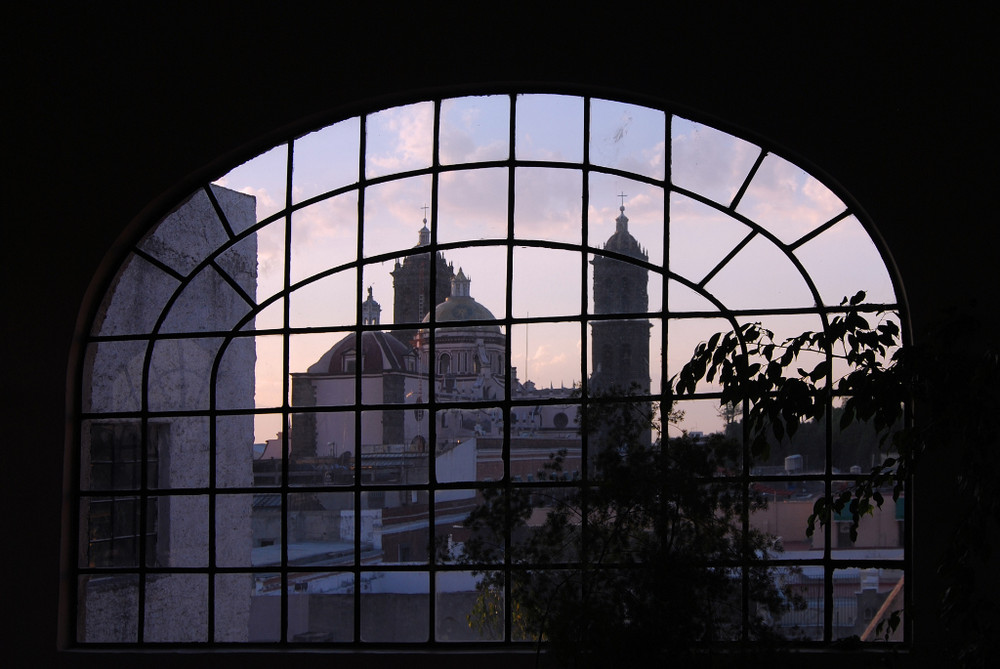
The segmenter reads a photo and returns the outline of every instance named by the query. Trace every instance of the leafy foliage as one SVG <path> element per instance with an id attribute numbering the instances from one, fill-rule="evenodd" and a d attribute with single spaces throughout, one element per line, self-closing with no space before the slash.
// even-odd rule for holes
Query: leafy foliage
<path id="1" fill-rule="evenodd" d="M 854 481 L 854 486 L 816 501 L 807 529 L 810 534 L 846 509 L 851 517 L 851 538 L 855 541 L 860 520 L 885 504 L 884 489 L 897 501 L 920 463 L 931 452 L 940 464 L 943 457 L 958 468 L 954 488 L 938 492 L 948 498 L 954 521 L 939 571 L 949 584 L 942 606 L 945 623 L 956 642 L 954 651 L 966 666 L 986 666 L 999 631 L 998 610 L 988 590 L 982 593 L 976 576 L 991 572 L 992 539 L 1000 530 L 1000 348 L 996 333 L 985 327 L 972 311 L 952 313 L 922 336 L 920 345 L 902 346 L 899 324 L 881 314 L 874 324 L 863 312 L 864 292 L 842 301 L 843 313 L 831 319 L 826 332 L 808 332 L 779 342 L 760 324 L 746 324 L 738 332 L 718 333 L 697 347 L 692 358 L 674 381 L 677 395 L 694 394 L 697 382 L 717 379 L 723 388 L 721 404 L 745 406 L 745 422 L 754 459 L 767 459 L 771 442 L 792 434 L 809 421 L 834 415 L 834 397 L 843 399 L 837 422 L 842 431 L 857 423 L 870 424 L 884 449 L 882 461 Z M 806 351 L 824 356 L 811 370 L 798 367 L 795 361 Z M 900 624 L 896 614 L 886 622 L 886 633 Z M 837 377 L 835 362 L 845 371 Z"/>
<path id="2" fill-rule="evenodd" d="M 696 646 L 731 639 L 778 641 L 772 621 L 798 602 L 759 561 L 781 547 L 739 521 L 761 504 L 750 492 L 727 487 L 713 474 L 733 468 L 737 455 L 733 442 L 717 434 L 706 443 L 664 439 L 648 404 L 640 402 L 594 402 L 584 417 L 583 428 L 591 443 L 593 477 L 586 485 L 556 484 L 527 489 L 509 485 L 486 489 L 482 506 L 468 521 L 476 534 L 462 559 L 483 574 L 480 589 L 483 606 L 509 598 L 515 637 L 549 641 L 557 657 L 571 665 L 653 661 L 677 657 Z M 729 433 L 740 429 L 753 463 L 767 462 L 775 446 L 826 421 L 833 433 L 870 429 L 875 441 L 856 453 L 880 451 L 879 461 L 845 489 L 817 499 L 808 521 L 808 534 L 848 513 L 852 542 L 864 517 L 904 494 L 920 464 L 930 458 L 936 467 L 946 462 L 956 470 L 954 485 L 938 492 L 953 522 L 944 533 L 940 572 L 948 586 L 940 606 L 953 651 L 964 667 L 984 667 L 995 654 L 1000 625 L 993 592 L 980 579 L 992 573 L 992 542 L 1000 530 L 1000 349 L 996 334 L 967 313 L 954 313 L 920 338 L 920 345 L 903 345 L 900 327 L 891 315 L 871 312 L 862 291 L 843 301 L 823 332 L 807 332 L 781 341 L 759 324 L 748 324 L 732 332 L 716 334 L 698 345 L 662 400 L 665 413 L 674 411 L 673 398 L 694 394 L 698 383 L 718 381 Z M 875 637 L 889 639 L 903 619 L 899 609 L 877 624 Z M 742 561 L 749 565 L 744 594 L 729 567 Z M 510 584 L 495 567 L 507 559 L 512 567 Z M 530 523 L 540 502 L 549 510 L 541 523 Z M 554 454 L 549 468 L 560 472 L 563 455 Z M 742 628 L 741 606 L 750 614 Z"/>
<path id="3" fill-rule="evenodd" d="M 698 382 L 718 380 L 722 387 L 721 405 L 744 405 L 750 442 L 750 454 L 757 461 L 769 458 L 771 441 L 795 435 L 802 423 L 821 420 L 831 412 L 833 392 L 844 398 L 840 421 L 841 430 L 856 421 L 871 423 L 884 445 L 892 427 L 903 420 L 906 396 L 902 379 L 907 372 L 898 323 L 886 318 L 872 325 L 857 307 L 863 303 L 865 294 L 860 292 L 840 304 L 848 309 L 830 320 L 829 327 L 823 332 L 807 332 L 779 342 L 775 341 L 773 332 L 756 323 L 746 324 L 738 332 L 718 333 L 696 347 L 694 354 L 674 381 L 677 395 L 694 394 Z M 857 480 L 856 485 L 831 498 L 818 498 L 806 534 L 813 535 L 816 525 L 830 522 L 832 514 L 848 509 L 852 517 L 850 532 L 852 541 L 856 540 L 859 521 L 884 503 L 880 488 L 891 484 L 893 500 L 898 499 L 909 474 L 913 445 L 906 440 L 907 433 L 897 431 L 890 445 L 899 456 L 886 456 L 868 475 Z M 822 354 L 822 359 L 809 370 L 797 366 L 798 358 L 805 352 Z M 837 380 L 832 379 L 835 359 L 844 362 L 848 371 Z"/>
<path id="4" fill-rule="evenodd" d="M 496 634 L 494 613 L 503 593 L 509 592 L 512 611 L 512 637 L 548 642 L 555 658 L 569 667 L 660 661 L 706 644 L 737 640 L 771 641 L 780 638 L 773 622 L 800 600 L 786 588 L 781 587 L 763 560 L 782 550 L 773 537 L 743 526 L 742 516 L 765 502 L 745 497 L 742 488 L 718 480 L 718 473 L 732 468 L 739 452 L 735 443 L 717 436 L 706 442 L 683 438 L 663 440 L 658 421 L 648 401 L 591 403 L 580 421 L 591 448 L 589 483 L 554 481 L 527 487 L 509 485 L 484 489 L 483 502 L 466 523 L 475 533 L 465 544 L 461 560 L 481 573 L 480 597 L 469 623 L 485 634 Z M 489 566 L 502 563 L 506 549 L 510 551 L 511 583 L 505 583 L 502 572 Z M 549 470 L 560 473 L 565 453 L 552 454 Z M 739 565 L 748 564 L 744 592 Z M 744 593 L 748 612 L 744 628 Z M 538 520 L 538 508 L 544 508 L 544 519 Z"/>

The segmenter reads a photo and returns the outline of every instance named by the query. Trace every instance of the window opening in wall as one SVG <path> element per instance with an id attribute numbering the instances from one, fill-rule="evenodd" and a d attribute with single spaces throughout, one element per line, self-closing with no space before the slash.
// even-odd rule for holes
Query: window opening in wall
<path id="1" fill-rule="evenodd" d="M 837 429 L 836 364 L 827 373 L 827 417 L 773 442 L 768 457 L 751 458 L 742 434 L 743 407 L 719 407 L 720 385 L 711 381 L 673 405 L 663 405 L 669 384 L 700 342 L 758 321 L 779 338 L 827 328 L 846 297 L 866 290 L 862 310 L 901 324 L 896 286 L 863 217 L 823 182 L 769 148 L 661 109 L 585 96 L 530 94 L 434 99 L 342 120 L 272 148 L 190 195 L 129 250 L 92 324 L 80 392 L 76 621 L 78 644 L 208 643 L 393 647 L 400 643 L 510 647 L 533 641 L 531 589 L 572 577 L 599 538 L 601 495 L 613 489 L 608 456 L 620 466 L 681 443 L 696 457 L 686 473 L 718 508 L 702 520 L 727 519 L 720 534 L 759 538 L 682 561 L 688 567 L 705 558 L 722 589 L 719 642 L 755 640 L 766 627 L 797 643 L 828 643 L 850 635 L 904 582 L 908 566 L 905 505 L 881 509 L 852 541 L 838 522 L 808 537 L 805 521 L 818 497 L 836 491 L 880 454 L 878 440 Z M 555 517 L 578 549 L 554 556 L 528 550 Z M 608 570 L 625 589 L 644 564 L 621 555 Z M 802 606 L 764 605 L 755 584 L 765 583 Z M 493 548 L 485 548 L 482 519 L 499 512 Z M 662 407 L 658 429 L 646 421 Z M 606 426 L 629 414 L 623 430 Z M 721 458 L 723 440 L 736 449 Z"/>

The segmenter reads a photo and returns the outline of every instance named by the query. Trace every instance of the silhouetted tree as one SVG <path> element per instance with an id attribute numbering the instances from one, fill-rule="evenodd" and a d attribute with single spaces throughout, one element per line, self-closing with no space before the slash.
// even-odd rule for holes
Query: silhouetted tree
<path id="1" fill-rule="evenodd" d="M 880 458 L 848 488 L 817 500 L 806 531 L 810 535 L 837 514 L 850 513 L 852 540 L 856 539 L 859 522 L 885 503 L 884 491 L 897 501 L 928 451 L 947 457 L 958 470 L 954 485 L 936 492 L 950 511 L 954 522 L 940 539 L 947 548 L 938 570 L 948 583 L 941 609 L 954 655 L 967 667 L 985 667 L 996 654 L 1000 618 L 995 589 L 982 576 L 995 584 L 995 565 L 990 562 L 1000 523 L 1000 338 L 970 309 L 950 313 L 921 337 L 919 344 L 903 346 L 898 324 L 885 314 L 863 314 L 863 291 L 842 302 L 843 309 L 823 332 L 808 332 L 779 342 L 760 324 L 746 324 L 737 332 L 719 333 L 699 345 L 675 381 L 677 395 L 693 393 L 698 381 L 718 379 L 722 386 L 722 404 L 747 403 L 746 420 L 753 459 L 767 460 L 773 444 L 822 419 L 836 420 L 842 435 L 853 429 L 870 429 L 878 441 Z M 809 370 L 797 366 L 798 355 L 806 351 L 822 354 L 823 360 Z M 897 614 L 886 621 L 890 628 L 900 623 Z M 834 397 L 842 398 L 842 409 L 834 410 Z M 842 374 L 833 374 L 835 360 L 841 363 Z M 870 445 L 854 455 L 872 454 Z"/>
<path id="2" fill-rule="evenodd" d="M 481 573 L 480 598 L 469 622 L 486 636 L 498 638 L 504 592 L 510 593 L 513 638 L 547 641 L 556 661 L 576 667 L 656 662 L 723 641 L 773 641 L 780 637 L 774 622 L 799 600 L 781 584 L 780 573 L 761 562 L 781 550 L 774 538 L 744 526 L 740 518 L 765 503 L 745 496 L 741 487 L 722 475 L 734 469 L 739 453 L 738 445 L 717 435 L 703 442 L 686 437 L 665 440 L 649 401 L 619 401 L 592 401 L 582 414 L 581 431 L 588 439 L 590 475 L 585 483 L 563 481 L 561 475 L 530 487 L 510 485 L 485 488 L 483 502 L 466 523 L 474 532 L 460 559 Z M 511 582 L 506 584 L 503 571 L 487 567 L 502 564 L 505 550 L 510 550 Z M 564 454 L 553 454 L 548 470 L 560 474 Z M 545 510 L 544 520 L 531 525 L 540 508 Z"/>

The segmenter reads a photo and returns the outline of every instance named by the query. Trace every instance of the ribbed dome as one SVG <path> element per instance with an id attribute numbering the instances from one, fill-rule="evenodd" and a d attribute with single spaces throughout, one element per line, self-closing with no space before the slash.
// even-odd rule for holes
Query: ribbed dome
<path id="1" fill-rule="evenodd" d="M 405 357 L 409 351 L 408 347 L 397 339 L 382 332 L 364 332 L 362 336 L 363 362 L 362 372 L 366 374 L 387 371 L 403 371 L 405 367 Z M 331 348 L 314 364 L 308 368 L 308 373 L 321 374 L 338 374 L 351 373 L 344 361 L 345 354 L 357 359 L 356 333 L 351 333 Z"/>
<path id="2" fill-rule="evenodd" d="M 436 308 L 435 315 L 437 322 L 444 322 L 478 320 L 495 320 L 495 316 L 485 307 L 472 298 L 464 297 L 450 297 Z M 429 321 L 429 315 L 423 321 Z"/>

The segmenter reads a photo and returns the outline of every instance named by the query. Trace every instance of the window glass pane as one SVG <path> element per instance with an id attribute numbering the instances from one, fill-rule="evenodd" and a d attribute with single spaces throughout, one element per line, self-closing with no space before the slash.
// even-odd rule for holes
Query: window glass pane
<path id="1" fill-rule="evenodd" d="M 280 413 L 271 412 L 253 415 L 253 433 L 242 432 L 243 425 L 239 427 L 238 439 L 253 439 L 252 449 L 254 460 L 254 477 L 256 481 L 258 461 L 267 460 L 278 458 L 278 464 L 280 468 L 280 462 L 285 421 Z"/>
<path id="2" fill-rule="evenodd" d="M 364 223 L 364 256 L 370 257 L 427 244 L 431 239 L 429 232 L 430 223 L 425 205 L 431 201 L 431 177 L 422 176 L 398 180 L 370 187 L 365 190 Z M 420 221 L 423 217 L 422 229 Z"/>
<path id="3" fill-rule="evenodd" d="M 229 340 L 222 351 L 216 376 L 215 395 L 216 407 L 222 409 L 252 409 L 258 407 L 272 407 L 281 406 L 281 379 L 283 339 L 280 335 L 266 336 L 244 336 Z"/>
<path id="4" fill-rule="evenodd" d="M 158 525 L 155 552 L 147 550 L 146 555 L 147 566 L 187 567 L 202 568 L 208 566 L 208 495 L 161 495 L 150 502 L 150 506 L 155 504 Z M 184 519 L 183 523 L 171 523 L 168 519 Z"/>
<path id="5" fill-rule="evenodd" d="M 330 333 L 326 334 L 299 334 L 289 338 L 289 368 L 293 370 L 290 386 L 292 406 L 342 406 L 354 403 L 355 374 L 358 356 L 355 334 Z M 312 374 L 332 377 L 322 384 L 315 383 Z"/>
<path id="6" fill-rule="evenodd" d="M 477 314 L 474 318 L 505 318 L 507 290 L 507 248 L 499 246 L 469 247 L 449 249 L 442 253 L 455 274 L 461 273 L 469 283 L 469 296 L 485 310 Z M 456 293 L 456 286 L 451 284 L 449 293 L 453 301 L 463 299 L 462 286 Z M 441 307 L 443 317 L 448 320 L 455 320 L 451 307 Z"/>
<path id="7" fill-rule="evenodd" d="M 573 171 L 543 168 L 522 168 L 515 171 L 515 236 L 519 239 L 539 239 L 577 244 L 581 244 L 582 186 L 581 174 Z"/>
<path id="8" fill-rule="evenodd" d="M 650 375 L 654 367 L 659 380 L 660 349 L 659 328 L 655 339 L 651 338 L 652 325 L 659 322 L 646 319 L 616 319 L 593 321 L 590 329 L 591 335 L 588 347 L 591 352 L 590 369 L 590 391 L 592 395 L 600 395 L 609 393 L 646 394 L 650 392 Z"/>
<path id="9" fill-rule="evenodd" d="M 86 497 L 81 504 L 80 523 L 80 549 L 77 563 L 82 567 L 135 567 L 139 565 L 143 533 L 141 523 L 142 502 L 136 494 L 118 496 Z M 156 530 L 155 524 L 148 524 L 146 536 L 153 536 Z M 154 520 L 154 516 L 151 511 L 148 520 Z"/>
<path id="10" fill-rule="evenodd" d="M 366 642 L 425 642 L 429 638 L 429 579 L 425 572 L 361 572 L 361 639 Z"/>
<path id="11" fill-rule="evenodd" d="M 303 284 L 289 294 L 289 326 L 294 328 L 351 326 L 357 321 L 357 302 L 355 296 L 357 292 L 357 275 L 355 270 L 347 269 Z"/>
<path id="12" fill-rule="evenodd" d="M 82 611 L 78 617 L 77 640 L 86 643 L 135 643 L 138 639 L 138 576 L 129 574 L 122 574 L 113 576 L 102 575 L 94 576 L 80 576 L 78 583 L 78 596 Z"/>
<path id="13" fill-rule="evenodd" d="M 595 164 L 628 171 L 662 180 L 665 173 L 665 114 L 658 110 L 606 100 L 592 100 L 591 106 L 590 161 Z"/>
<path id="14" fill-rule="evenodd" d="M 84 410 L 97 412 L 137 411 L 140 407 L 142 368 L 145 355 L 146 342 L 138 341 L 123 341 L 92 344 L 87 347 L 88 366 L 90 370 L 89 384 L 84 387 Z"/>
<path id="15" fill-rule="evenodd" d="M 252 196 L 256 201 L 256 221 L 262 221 L 272 216 L 284 208 L 287 176 L 286 164 L 288 153 L 288 146 L 283 144 L 263 153 L 232 170 L 223 177 L 214 182 L 213 185 Z"/>
<path id="16" fill-rule="evenodd" d="M 432 161 L 434 106 L 428 102 L 388 109 L 369 115 L 366 121 L 366 142 L 365 173 L 369 178 L 429 167 Z"/>
<path id="17" fill-rule="evenodd" d="M 505 332 L 497 324 L 465 327 L 443 327 L 436 330 L 432 358 L 428 343 L 421 336 L 420 345 L 426 364 L 434 370 L 435 386 L 435 398 L 440 401 L 457 402 L 495 400 L 504 398 L 505 358 Z M 439 310 L 438 315 L 443 323 L 470 318 L 490 318 L 490 314 L 478 303 L 466 302 L 464 298 L 450 298 Z"/>
<path id="18" fill-rule="evenodd" d="M 252 495 L 252 511 L 254 518 L 252 529 L 252 544 L 251 561 L 254 567 L 279 567 L 282 560 L 283 502 L 281 494 L 265 492 Z M 274 582 L 269 579 L 267 583 L 258 583 L 264 594 L 271 594 L 280 587 L 280 581 Z M 289 549 L 290 556 L 295 554 L 290 544 Z"/>
<path id="19" fill-rule="evenodd" d="M 377 485 L 395 485 L 427 483 L 429 454 L 425 435 L 415 435 L 406 442 L 407 436 L 402 428 L 409 417 L 409 412 L 401 410 L 383 411 L 361 411 L 361 426 L 360 463 L 363 483 Z M 406 503 L 416 503 L 415 499 Z"/>
<path id="20" fill-rule="evenodd" d="M 706 295 L 692 287 L 688 286 L 677 281 L 667 281 L 668 296 L 667 305 L 669 310 L 675 314 L 686 312 L 703 312 L 714 313 L 719 308 Z"/>
<path id="21" fill-rule="evenodd" d="M 508 96 L 484 96 L 447 99 L 441 102 L 440 158 L 443 165 L 467 162 L 478 162 L 507 159 L 509 152 L 510 103 Z"/>
<path id="22" fill-rule="evenodd" d="M 329 191 L 358 181 L 359 163 L 360 119 L 356 117 L 323 128 L 295 140 L 293 144 L 293 202 L 300 202 Z"/>
<path id="23" fill-rule="evenodd" d="M 727 215 L 682 195 L 672 194 L 670 201 L 670 270 L 698 285 L 712 270 L 750 234 L 750 228 Z"/>
<path id="24" fill-rule="evenodd" d="M 201 574 L 158 574 L 145 577 L 145 608 L 143 642 L 207 642 L 208 608 L 208 576 Z"/>
<path id="25" fill-rule="evenodd" d="M 248 487 L 253 485 L 253 469 L 256 459 L 264 455 L 265 445 L 263 437 L 258 443 L 255 437 L 255 415 L 240 415 L 220 416 L 215 419 L 215 457 L 216 461 L 215 484 L 219 487 Z M 268 433 L 261 433 L 272 437 L 280 430 L 276 427 Z M 281 418 L 275 418 L 273 424 L 278 425 Z M 259 442 L 261 449 L 256 448 Z"/>
<path id="26" fill-rule="evenodd" d="M 824 637 L 824 611 L 825 607 L 823 567 L 808 565 L 800 566 L 790 565 L 786 566 L 767 568 L 762 576 L 775 584 L 783 595 L 781 602 L 783 611 L 771 612 L 763 601 L 751 601 L 750 610 L 763 625 L 756 625 L 756 634 L 751 638 L 762 638 L 769 628 L 792 640 L 821 641 Z"/>
<path id="27" fill-rule="evenodd" d="M 502 588 L 495 584 L 500 577 L 499 573 L 479 574 L 475 572 L 457 571 L 439 573 L 436 578 L 436 611 L 435 638 L 439 641 L 491 641 L 502 640 L 504 635 L 504 605 Z"/>
<path id="28" fill-rule="evenodd" d="M 758 235 L 744 247 L 706 284 L 706 288 L 729 308 L 769 308 L 814 306 L 815 302 L 801 274 L 788 257 L 769 241 Z"/>
<path id="29" fill-rule="evenodd" d="M 772 559 L 790 560 L 817 559 L 822 558 L 823 532 L 821 528 L 811 537 L 806 535 L 807 522 L 817 498 L 823 492 L 824 482 L 789 478 L 785 480 L 758 481 L 752 484 L 750 524 L 752 528 L 779 539 L 782 552 L 773 554 Z M 817 464 L 807 455 L 799 456 L 775 457 L 776 464 L 753 465 L 752 471 L 755 476 L 790 476 L 816 473 Z M 818 466 L 821 471 L 822 465 L 821 461 Z"/>
<path id="30" fill-rule="evenodd" d="M 808 332 L 821 332 L 824 325 L 817 314 L 799 314 L 795 315 L 765 315 L 739 318 L 740 325 L 756 324 L 774 334 L 772 338 L 764 334 L 764 344 L 771 341 L 780 347 L 787 340 Z M 826 360 L 825 352 L 811 345 L 804 345 L 792 363 L 784 372 L 786 376 L 799 376 L 797 369 L 803 369 L 810 373 Z M 827 380 L 825 376 L 813 381 L 818 387 L 825 387 Z M 758 354 L 756 361 L 766 366 L 767 360 Z M 835 355 L 843 352 L 834 350 Z M 778 347 L 777 352 L 783 352 Z"/>
<path id="31" fill-rule="evenodd" d="M 170 488 L 191 488 L 204 487 L 209 484 L 209 418 L 201 416 L 180 416 L 159 420 L 148 425 L 148 449 L 149 471 L 147 479 L 149 487 Z M 236 466 L 247 469 L 248 460 L 244 460 Z"/>
<path id="32" fill-rule="evenodd" d="M 592 288 L 588 293 L 588 307 L 589 313 L 601 315 L 606 314 L 644 313 L 659 310 L 662 303 L 661 275 L 642 266 L 601 254 L 592 254 L 588 263 L 588 286 Z"/>
<path id="33" fill-rule="evenodd" d="M 298 573 L 295 580 L 288 585 L 288 604 L 290 613 L 294 612 L 294 619 L 290 614 L 288 636 L 290 641 L 302 643 L 347 642 L 354 639 L 354 575 L 346 571 Z M 280 615 L 274 620 L 280 623 Z"/>
<path id="34" fill-rule="evenodd" d="M 873 509 L 870 514 L 863 515 L 857 529 L 857 537 L 852 539 L 850 530 L 852 515 L 848 508 L 834 515 L 830 536 L 832 557 L 837 560 L 868 559 L 903 560 L 903 535 L 905 518 L 903 497 L 896 501 L 892 500 L 892 487 L 887 485 L 878 490 L 885 500 L 880 507 L 872 501 Z M 834 494 L 854 486 L 855 479 L 841 481 L 833 481 Z M 862 471 L 870 471 L 870 466 L 862 466 Z"/>
<path id="35" fill-rule="evenodd" d="M 800 603 L 800 608 L 787 612 L 781 618 L 783 628 L 792 628 L 796 637 L 817 642 L 823 640 L 824 614 L 825 605 L 822 567 L 805 566 L 782 572 L 782 580 Z"/>
<path id="36" fill-rule="evenodd" d="M 581 291 L 582 257 L 580 253 L 546 248 L 524 247 L 515 247 L 513 258 L 512 313 L 516 317 L 546 317 L 579 314 L 581 309 Z"/>
<path id="37" fill-rule="evenodd" d="M 720 332 L 724 334 L 732 331 L 732 327 L 727 320 L 720 318 L 694 318 L 692 319 L 678 319 L 670 321 L 668 328 L 668 376 L 672 377 L 679 374 L 686 363 L 691 360 L 696 347 L 703 342 L 708 342 L 713 335 Z M 703 381 L 697 384 L 696 392 L 719 392 L 722 388 L 716 383 Z"/>
<path id="38" fill-rule="evenodd" d="M 795 253 L 814 282 L 825 304 L 836 305 L 845 297 L 850 297 L 859 291 L 865 291 L 867 302 L 889 304 L 896 302 L 895 294 L 887 269 L 870 237 L 855 216 L 849 216 L 796 249 Z"/>
<path id="39" fill-rule="evenodd" d="M 218 338 L 197 338 L 193 339 L 166 339 L 155 342 L 149 368 L 148 402 L 151 411 L 177 411 L 208 410 L 210 403 L 209 399 L 211 371 L 222 341 Z M 233 377 L 234 384 L 221 389 L 224 394 L 232 393 L 236 395 L 252 392 L 253 375 L 249 360 L 245 360 L 246 365 L 238 377 Z M 253 353 L 248 347 L 248 355 Z"/>
<path id="40" fill-rule="evenodd" d="M 279 574 L 255 572 L 252 576 L 251 612 L 246 639 L 250 642 L 278 642 L 281 638 L 281 579 Z M 220 575 L 216 578 L 223 577 L 228 575 Z"/>
<path id="41" fill-rule="evenodd" d="M 354 456 L 356 452 L 355 441 L 355 414 L 350 411 L 318 411 L 293 414 L 291 418 L 291 437 L 289 446 L 292 456 L 296 459 L 317 457 L 332 460 L 325 465 L 330 475 L 329 482 L 338 485 L 349 485 L 354 483 Z M 280 443 L 275 443 L 268 452 L 280 457 Z M 280 461 L 271 467 L 280 466 Z M 262 470 L 264 463 L 258 463 Z"/>
<path id="42" fill-rule="evenodd" d="M 833 463 L 836 472 L 858 475 L 869 472 L 874 467 L 881 464 L 889 457 L 899 457 L 892 443 L 892 435 L 903 427 L 899 421 L 888 430 L 876 431 L 870 422 L 854 421 L 844 429 L 840 429 L 840 420 L 843 414 L 843 409 L 839 400 L 834 401 L 832 426 L 833 430 L 832 441 Z M 883 491 L 884 498 L 889 499 L 891 491 Z"/>
<path id="43" fill-rule="evenodd" d="M 640 240 L 641 253 L 653 264 L 663 265 L 664 202 L 662 189 L 622 178 L 595 173 L 590 176 L 590 204 L 588 216 L 588 244 L 595 248 L 602 248 L 611 240 L 619 225 L 619 219 L 624 215 L 626 229 L 636 240 Z"/>
<path id="44" fill-rule="evenodd" d="M 683 400 L 675 401 L 667 416 L 662 416 L 664 437 L 677 438 L 685 435 L 694 440 L 709 440 L 717 434 L 734 443 L 731 466 L 738 469 L 719 472 L 720 475 L 732 475 L 740 471 L 742 463 L 742 407 L 723 407 L 718 399 Z"/>
<path id="45" fill-rule="evenodd" d="M 323 200 L 292 214 L 291 237 L 290 281 L 294 284 L 317 273 L 352 262 L 357 258 L 357 191 L 352 191 L 339 196 Z"/>
<path id="46" fill-rule="evenodd" d="M 905 610 L 903 583 L 903 573 L 901 569 L 850 568 L 834 570 L 834 582 L 837 593 L 834 598 L 834 624 L 833 639 L 857 638 L 864 642 L 902 642 L 903 638 L 901 626 L 892 632 L 888 626 L 888 621 L 893 614 L 902 614 Z M 880 631 L 879 624 L 884 625 Z"/>
<path id="47" fill-rule="evenodd" d="M 356 560 L 354 535 L 355 525 L 353 493 L 333 492 L 303 492 L 288 495 L 285 519 L 288 538 L 288 560 L 290 564 L 303 566 L 352 565 Z M 322 471 L 306 462 L 299 462 L 294 465 L 298 470 L 296 478 L 304 483 L 308 481 L 313 484 L 322 479 Z M 366 545 L 365 533 L 375 527 L 374 531 L 378 532 L 377 526 L 369 525 L 370 518 L 363 511 L 362 526 L 362 550 Z M 294 574 L 294 582 L 307 582 L 312 581 L 311 574 Z M 294 591 L 302 592 L 309 587 L 300 587 Z M 320 583 L 310 583 L 314 590 Z M 290 574 L 290 586 L 294 584 Z M 267 533 L 273 535 L 273 529 Z"/>
<path id="48" fill-rule="evenodd" d="M 476 239 L 506 239 L 508 231 L 508 169 L 480 169 L 479 170 L 446 172 L 441 175 L 439 189 L 438 242 L 462 241 Z"/>
<path id="49" fill-rule="evenodd" d="M 286 224 L 283 218 L 264 226 L 256 233 L 257 241 L 257 303 L 262 304 L 270 300 L 275 306 L 257 314 L 255 321 L 248 329 L 255 327 L 259 329 L 284 327 L 283 305 L 279 300 L 274 302 L 274 296 L 284 291 L 285 236 Z"/>
<path id="50" fill-rule="evenodd" d="M 511 329 L 511 376 L 516 382 L 512 388 L 512 397 L 516 399 L 528 399 L 551 388 L 567 392 L 579 386 L 581 377 L 581 350 L 580 327 L 577 323 L 541 323 L 513 325 Z M 523 425 L 512 425 L 512 429 L 522 430 Z"/>
<path id="51" fill-rule="evenodd" d="M 248 573 L 228 573 L 214 575 L 215 596 L 214 601 L 214 640 L 220 642 L 244 642 L 259 640 L 251 638 L 252 621 L 251 616 L 254 610 L 252 603 L 255 575 Z"/>
<path id="52" fill-rule="evenodd" d="M 435 475 L 438 482 L 445 483 L 480 480 L 485 469 L 496 470 L 496 460 L 491 466 L 481 462 L 483 449 L 499 448 L 499 441 L 503 439 L 504 415 L 500 408 L 471 409 L 455 407 L 436 412 L 437 428 L 437 444 L 435 452 Z M 500 473 L 502 477 L 502 459 Z"/>
<path id="53" fill-rule="evenodd" d="M 752 168 L 760 152 L 758 147 L 722 131 L 674 115 L 671 126 L 672 145 L 671 180 L 675 185 L 704 196 L 725 206 L 729 206 Z"/>
<path id="54" fill-rule="evenodd" d="M 785 243 L 793 242 L 845 210 L 844 204 L 827 188 L 800 168 L 774 155 L 768 155 L 764 159 L 737 208 L 738 212 L 758 223 Z"/>
<path id="55" fill-rule="evenodd" d="M 215 562 L 217 566 L 228 567 L 252 567 L 252 552 L 254 545 L 251 529 L 253 525 L 253 494 L 237 494 L 235 495 L 218 495 L 215 499 Z"/>
<path id="56" fill-rule="evenodd" d="M 423 564 L 428 562 L 431 536 L 427 510 L 428 498 L 426 491 L 412 489 L 367 491 L 362 494 L 362 505 L 374 520 L 375 549 L 381 551 L 381 563 L 395 565 Z M 378 472 L 374 475 L 377 481 L 387 480 L 383 474 Z"/>
<path id="57" fill-rule="evenodd" d="M 583 98 L 553 95 L 519 95 L 516 100 L 516 157 L 520 160 L 532 160 L 581 162 L 583 157 Z"/>
<path id="58" fill-rule="evenodd" d="M 502 439 L 504 425 L 503 412 L 500 408 L 482 409 L 454 409 L 437 412 L 438 422 L 444 424 L 443 428 L 438 430 L 438 440 L 435 452 L 435 476 L 437 481 L 443 483 L 478 480 L 480 476 L 480 467 L 479 463 L 481 440 L 488 439 Z"/>

